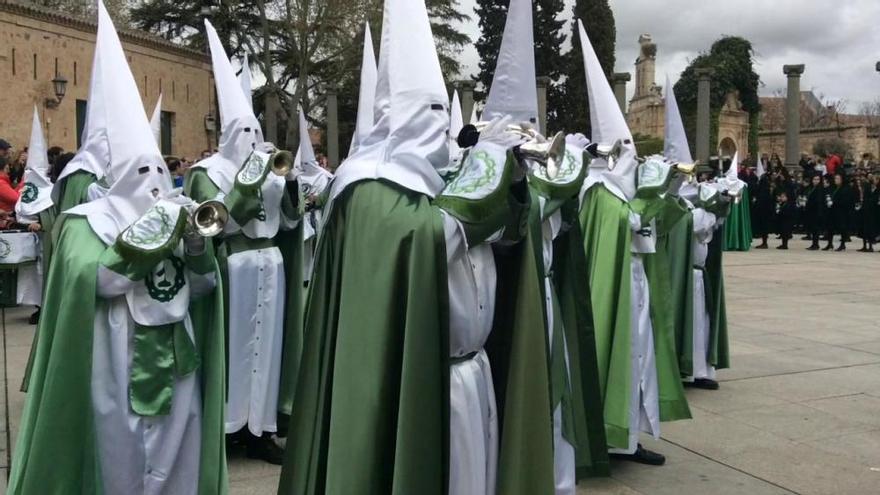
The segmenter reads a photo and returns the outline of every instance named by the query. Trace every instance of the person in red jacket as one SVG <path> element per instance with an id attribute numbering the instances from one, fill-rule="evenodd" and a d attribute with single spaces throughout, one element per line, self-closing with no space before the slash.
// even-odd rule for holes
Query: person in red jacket
<path id="1" fill-rule="evenodd" d="M 0 172 L 0 211 L 9 214 L 14 211 L 15 205 L 19 199 L 21 187 L 23 186 L 23 182 L 19 183 L 17 187 L 13 187 L 9 174 L 10 163 L 3 163 Z M 0 219 L 0 228 L 6 228 L 7 221 Z"/>
<path id="2" fill-rule="evenodd" d="M 826 158 L 826 170 L 828 175 L 833 176 L 836 174 L 838 167 L 842 165 L 842 158 L 838 155 L 831 153 Z"/>

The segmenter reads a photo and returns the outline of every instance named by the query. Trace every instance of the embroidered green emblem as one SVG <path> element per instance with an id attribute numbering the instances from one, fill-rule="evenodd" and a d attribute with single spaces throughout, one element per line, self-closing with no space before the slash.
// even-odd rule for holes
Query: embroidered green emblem
<path id="1" fill-rule="evenodd" d="M 497 163 L 487 151 L 477 150 L 468 155 L 468 163 L 463 168 L 458 176 L 449 184 L 444 192 L 445 195 L 471 195 L 478 192 L 488 186 L 494 185 L 498 176 Z M 485 194 L 491 193 L 493 191 L 486 189 Z"/>
<path id="2" fill-rule="evenodd" d="M 238 174 L 238 181 L 244 185 L 255 185 L 264 177 L 266 169 L 266 160 L 258 152 L 252 152 L 248 159 Z"/>
<path id="3" fill-rule="evenodd" d="M 168 302 L 174 299 L 186 283 L 184 272 L 185 263 L 181 259 L 175 256 L 171 256 L 159 264 L 145 279 L 145 284 L 151 298 L 159 302 Z"/>
<path id="4" fill-rule="evenodd" d="M 38 197 L 38 190 L 37 186 L 32 183 L 28 182 L 24 185 L 21 195 L 22 202 L 27 204 L 35 201 Z"/>
<path id="5" fill-rule="evenodd" d="M 12 246 L 10 242 L 5 239 L 0 238 L 0 259 L 6 258 L 12 254 Z"/>
<path id="6" fill-rule="evenodd" d="M 130 245 L 142 248 L 152 247 L 163 242 L 168 239 L 174 228 L 172 221 L 171 216 L 163 206 L 157 205 L 149 210 L 137 223 L 147 225 L 159 227 L 154 229 L 144 228 L 135 228 L 137 224 L 126 230 L 124 237 L 124 241 Z"/>

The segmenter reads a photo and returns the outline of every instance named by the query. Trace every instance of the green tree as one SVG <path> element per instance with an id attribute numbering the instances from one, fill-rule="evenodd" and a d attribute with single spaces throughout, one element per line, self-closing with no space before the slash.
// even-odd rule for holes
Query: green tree
<path id="1" fill-rule="evenodd" d="M 463 47 L 471 43 L 470 37 L 459 30 L 457 26 L 470 20 L 470 17 L 459 10 L 459 0 L 425 0 L 441 64 L 442 69 L 447 81 L 451 81 L 461 73 L 461 65 L 459 57 Z"/>
<path id="2" fill-rule="evenodd" d="M 475 11 L 479 19 L 478 23 L 481 34 L 475 44 L 479 57 L 479 72 L 474 78 L 478 85 L 474 98 L 479 101 L 484 101 L 493 80 L 507 15 L 509 0 L 476 0 Z"/>
<path id="3" fill-rule="evenodd" d="M 753 48 L 750 41 L 740 37 L 724 37 L 712 44 L 708 53 L 703 53 L 692 61 L 684 71 L 675 86 L 675 90 L 687 134 L 693 151 L 696 145 L 696 124 L 698 79 L 695 70 L 703 68 L 713 69 L 710 103 L 711 112 L 710 149 L 716 149 L 718 145 L 718 137 L 719 115 L 729 93 L 737 93 L 744 110 L 750 114 L 749 150 L 754 156 L 757 152 L 760 104 L 758 96 L 760 77 L 753 69 Z"/>
<path id="4" fill-rule="evenodd" d="M 559 121 L 558 114 L 564 103 L 562 81 L 566 62 L 562 47 L 565 38 L 563 30 L 566 21 L 559 19 L 564 7 L 564 0 L 534 0 L 534 14 L 535 50 L 536 72 L 538 76 L 549 77 L 551 81 L 547 89 L 547 95 L 548 107 L 547 114 L 548 129 L 544 129 L 545 134 L 550 129 L 557 129 Z"/>
<path id="5" fill-rule="evenodd" d="M 604 71 L 609 79 L 613 73 L 615 65 L 616 28 L 613 11 L 606 0 L 577 0 L 573 8 L 572 35 L 572 49 L 566 54 L 564 67 L 568 69 L 562 95 L 556 105 L 556 128 L 563 129 L 567 132 L 582 132 L 589 136 L 591 131 L 588 95 L 581 48 L 577 25 L 577 19 L 581 20 Z"/>

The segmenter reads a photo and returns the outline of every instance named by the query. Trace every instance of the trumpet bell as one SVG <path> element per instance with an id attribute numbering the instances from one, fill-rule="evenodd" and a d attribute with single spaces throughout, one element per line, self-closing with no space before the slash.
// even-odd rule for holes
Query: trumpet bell
<path id="1" fill-rule="evenodd" d="M 294 162 L 294 157 L 292 153 L 288 151 L 280 150 L 273 154 L 270 159 L 270 168 L 273 173 L 278 176 L 286 176 L 292 169 Z"/>
<path id="2" fill-rule="evenodd" d="M 565 139 L 563 133 L 560 132 L 555 135 L 552 140 L 548 141 L 536 138 L 523 144 L 519 147 L 520 152 L 525 158 L 533 160 L 544 167 L 548 178 L 555 179 L 558 175 L 560 166 L 565 158 Z"/>
<path id="3" fill-rule="evenodd" d="M 221 201 L 212 200 L 201 204 L 192 212 L 191 221 L 194 229 L 200 236 L 208 238 L 216 236 L 223 232 L 225 226 L 228 221 L 229 215 L 227 207 Z"/>
<path id="4" fill-rule="evenodd" d="M 675 165 L 677 171 L 683 174 L 691 176 L 695 174 L 696 168 L 696 164 L 679 163 Z"/>

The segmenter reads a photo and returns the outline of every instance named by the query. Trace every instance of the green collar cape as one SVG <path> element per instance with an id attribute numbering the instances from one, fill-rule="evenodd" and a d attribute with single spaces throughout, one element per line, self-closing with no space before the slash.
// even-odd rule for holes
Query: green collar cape
<path id="1" fill-rule="evenodd" d="M 95 429 L 90 391 L 92 355 L 92 327 L 97 296 L 96 286 L 98 261 L 106 247 L 93 232 L 84 218 L 64 216 L 60 218 L 52 265 L 47 280 L 38 346 L 35 357 L 18 440 L 13 458 L 8 494 L 102 493 L 99 458 L 96 448 Z M 221 332 L 223 325 L 221 290 L 215 290 L 211 295 L 192 301 L 190 311 L 195 334 L 194 344 L 201 357 L 200 377 L 203 407 L 199 483 L 199 495 L 224 494 L 228 492 L 223 423 L 225 385 L 223 369 L 224 343 Z"/>

